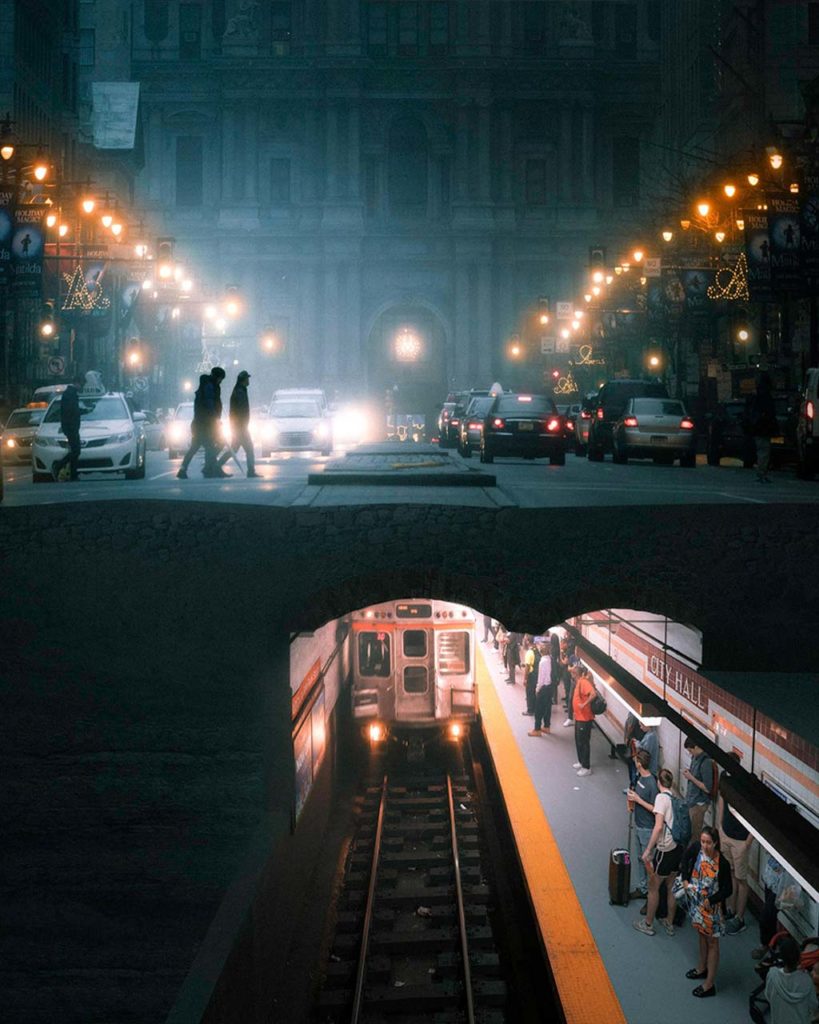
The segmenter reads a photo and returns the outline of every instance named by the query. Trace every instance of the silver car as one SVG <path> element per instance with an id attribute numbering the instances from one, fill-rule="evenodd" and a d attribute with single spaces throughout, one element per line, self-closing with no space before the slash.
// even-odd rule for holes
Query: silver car
<path id="1" fill-rule="evenodd" d="M 652 458 L 655 463 L 670 464 L 678 458 L 682 467 L 694 468 L 696 464 L 696 434 L 693 422 L 681 401 L 668 398 L 635 397 L 628 401 L 623 413 L 613 427 L 613 462 L 626 463 L 629 458 Z"/>

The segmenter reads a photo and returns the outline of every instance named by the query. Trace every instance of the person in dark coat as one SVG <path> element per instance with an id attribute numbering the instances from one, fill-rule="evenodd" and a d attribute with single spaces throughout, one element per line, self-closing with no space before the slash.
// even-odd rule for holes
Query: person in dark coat
<path id="1" fill-rule="evenodd" d="M 522 638 L 520 633 L 514 632 L 510 632 L 505 651 L 505 665 L 508 673 L 507 682 L 514 685 L 516 681 L 516 671 L 520 664 L 520 646 Z"/>
<path id="2" fill-rule="evenodd" d="M 200 375 L 200 382 L 194 398 L 194 413 L 191 425 L 191 444 L 184 457 L 177 475 L 178 479 L 187 479 L 187 470 L 193 458 L 200 448 L 204 449 L 205 463 L 202 474 L 207 477 L 218 476 L 227 477 L 231 476 L 217 465 L 217 458 L 216 435 L 221 415 L 221 398 L 218 385 L 224 377 L 224 371 L 215 367 L 211 374 Z M 222 374 L 217 383 L 214 379 L 216 369 Z"/>
<path id="3" fill-rule="evenodd" d="M 237 375 L 237 380 L 230 397 L 229 415 L 231 430 L 231 441 L 218 460 L 219 466 L 223 466 L 231 456 L 235 454 L 241 446 L 245 451 L 247 470 L 246 474 L 248 478 L 255 478 L 260 476 L 255 470 L 255 456 L 253 442 L 249 431 L 250 411 L 248 393 L 250 374 L 246 371 L 242 371 Z"/>
<path id="4" fill-rule="evenodd" d="M 79 391 L 85 383 L 84 376 L 78 375 L 66 388 L 61 395 L 60 404 L 60 430 L 66 436 L 68 443 L 68 453 L 60 459 L 55 461 L 52 466 L 52 474 L 55 480 L 59 479 L 60 473 L 67 464 L 70 468 L 69 480 L 74 481 L 78 479 L 78 463 L 81 450 L 80 435 L 81 413 L 79 398 Z"/>
<path id="5" fill-rule="evenodd" d="M 772 384 L 770 376 L 767 372 L 762 372 L 759 377 L 756 394 L 751 402 L 748 415 L 751 433 L 754 439 L 756 448 L 757 478 L 759 482 L 770 483 L 768 475 L 771 451 L 771 438 L 779 433 L 779 429 L 774 401 L 772 395 Z"/>

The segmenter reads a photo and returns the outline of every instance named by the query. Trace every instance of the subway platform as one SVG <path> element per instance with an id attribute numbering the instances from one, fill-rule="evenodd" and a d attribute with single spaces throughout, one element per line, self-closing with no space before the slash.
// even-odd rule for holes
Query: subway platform
<path id="1" fill-rule="evenodd" d="M 479 644 L 482 657 L 478 660 L 483 725 L 509 813 L 520 858 L 568 1024 L 693 1024 L 720 1024 L 748 1020 L 748 995 L 758 982 L 750 952 L 759 943 L 756 919 L 748 912 L 745 932 L 720 939 L 721 957 L 716 981 L 717 997 L 697 1000 L 691 993 L 697 983 L 684 978 L 687 970 L 697 964 L 698 937 L 688 921 L 670 938 L 660 926 L 654 938 L 634 931 L 631 923 L 639 917 L 640 900 L 633 900 L 628 907 L 611 906 L 608 899 L 608 861 L 610 849 L 626 845 L 629 820 L 623 790 L 629 782 L 625 763 L 608 758 L 610 747 L 597 729 L 592 730 L 592 776 L 578 778 L 572 765 L 576 760 L 573 728 L 565 728 L 562 702 L 554 708 L 550 736 L 528 737 L 533 719 L 522 714 L 526 705 L 520 669 L 516 686 L 509 686 L 498 654 L 489 644 Z M 632 869 L 632 888 L 636 888 L 636 864 Z"/>

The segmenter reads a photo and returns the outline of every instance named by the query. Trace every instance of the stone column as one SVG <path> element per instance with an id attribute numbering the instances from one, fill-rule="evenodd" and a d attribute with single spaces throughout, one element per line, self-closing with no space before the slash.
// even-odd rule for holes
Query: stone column
<path id="1" fill-rule="evenodd" d="M 482 202 L 489 202 L 491 194 L 491 112 L 488 99 L 482 101 L 478 109 L 477 142 L 478 149 L 477 170 L 477 198 Z"/>
<path id="2" fill-rule="evenodd" d="M 455 268 L 455 298 L 454 305 L 455 311 L 453 357 L 452 373 L 457 387 L 465 387 L 471 382 L 470 349 L 471 337 L 470 282 L 471 266 L 465 262 L 458 262 Z"/>
<path id="3" fill-rule="evenodd" d="M 494 309 L 492 286 L 493 282 L 492 267 L 488 262 L 478 266 L 476 303 L 477 309 L 477 331 L 474 343 L 477 349 L 477 374 L 475 379 L 480 382 L 487 381 L 491 384 L 492 361 L 493 349 L 497 343 L 495 336 L 495 327 L 493 315 Z"/>
<path id="4" fill-rule="evenodd" d="M 468 200 L 471 194 L 469 158 L 470 110 L 463 100 L 457 111 L 456 150 L 456 162 L 455 167 L 456 183 L 455 194 L 458 200 L 462 202 Z"/>

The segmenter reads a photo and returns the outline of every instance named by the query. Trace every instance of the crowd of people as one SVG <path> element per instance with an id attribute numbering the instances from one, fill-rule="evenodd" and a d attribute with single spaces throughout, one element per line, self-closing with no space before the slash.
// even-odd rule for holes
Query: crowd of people
<path id="1" fill-rule="evenodd" d="M 254 446 L 249 431 L 250 411 L 248 393 L 250 374 L 244 370 L 239 373 L 230 397 L 229 416 L 231 434 L 229 444 L 225 445 L 220 435 L 222 411 L 221 385 L 226 375 L 223 367 L 215 366 L 209 374 L 200 375 L 199 387 L 195 393 L 193 419 L 191 425 L 191 444 L 184 456 L 176 476 L 180 479 L 188 479 L 187 471 L 194 457 L 201 448 L 204 452 L 204 464 L 202 472 L 204 477 L 228 477 L 232 475 L 224 470 L 224 465 L 240 448 L 244 449 L 246 457 L 246 477 L 256 478 Z"/>
<path id="2" fill-rule="evenodd" d="M 686 978 L 698 983 L 691 993 L 698 998 L 715 997 L 721 937 L 737 935 L 746 929 L 749 852 L 754 839 L 717 790 L 718 767 L 692 737 L 684 741 L 690 764 L 682 771 L 679 792 L 672 771 L 662 766 L 658 733 L 631 714 L 626 723 L 623 749 L 629 766 L 629 786 L 624 792 L 638 854 L 636 887 L 629 896 L 643 899 L 639 917 L 632 923 L 639 933 L 653 938 L 658 922 L 669 937 L 687 918 L 698 935 L 698 962 L 686 972 Z M 574 728 L 577 757 L 574 767 L 579 777 L 591 775 L 590 742 L 595 713 L 592 704 L 598 696 L 591 671 L 582 662 L 574 640 L 555 631 L 537 637 L 511 632 L 487 615 L 483 620 L 483 642 L 498 651 L 509 685 L 517 685 L 519 670 L 523 673 L 525 708 L 521 714 L 535 718 L 528 737 L 550 736 L 553 710 L 562 697 L 566 716 L 562 726 Z M 791 936 L 777 929 L 782 887 L 793 882 L 771 855 L 767 855 L 763 877 L 765 897 L 759 924 L 759 944 L 750 955 L 768 966 L 766 979 L 753 996 L 765 1000 L 767 1017 L 755 1017 L 752 1003 L 752 1019 L 770 1020 L 770 1024 L 811 1024 L 819 1021 L 819 940 L 807 954 Z M 713 824 L 704 823 L 713 808 Z"/>

